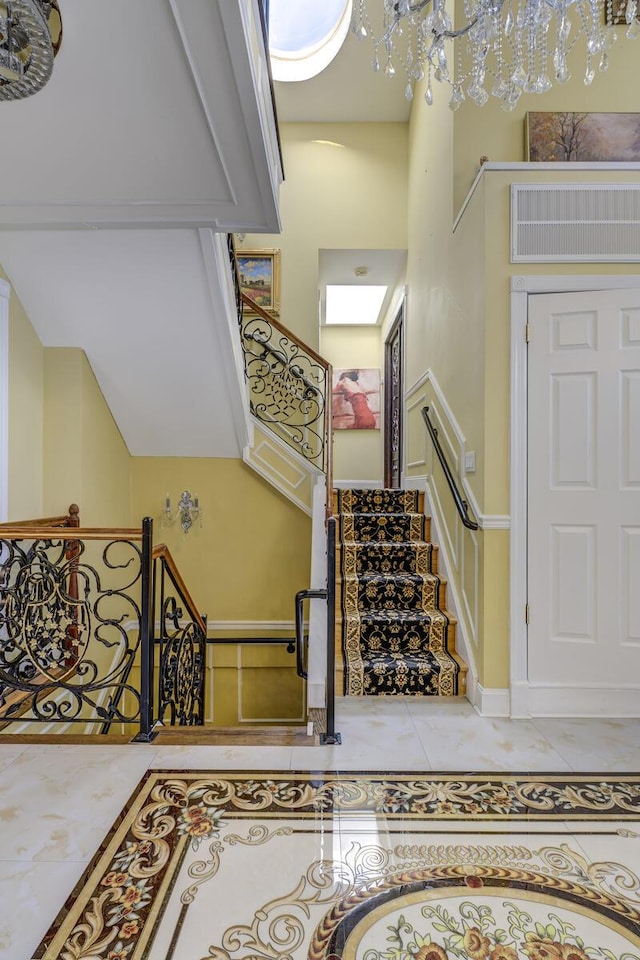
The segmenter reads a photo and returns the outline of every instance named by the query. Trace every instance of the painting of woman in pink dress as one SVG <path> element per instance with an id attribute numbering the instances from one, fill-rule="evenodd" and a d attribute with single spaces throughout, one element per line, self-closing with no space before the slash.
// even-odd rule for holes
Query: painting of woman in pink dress
<path id="1" fill-rule="evenodd" d="M 334 370 L 332 415 L 334 429 L 379 429 L 380 393 L 380 371 L 376 369 L 352 369 Z"/>

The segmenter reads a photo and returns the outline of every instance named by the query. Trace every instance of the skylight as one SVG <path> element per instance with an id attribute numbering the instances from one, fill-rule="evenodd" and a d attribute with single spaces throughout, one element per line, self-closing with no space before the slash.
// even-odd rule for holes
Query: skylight
<path id="1" fill-rule="evenodd" d="M 352 0 L 294 0 L 269 0 L 269 41 L 273 78 L 282 81 L 299 81 L 311 78 L 321 72 L 333 59 L 340 49 L 348 31 L 351 15 Z"/>
<path id="2" fill-rule="evenodd" d="M 380 312 L 388 287 L 383 285 L 326 285 L 326 301 L 325 324 L 330 325 L 376 325 Z"/>

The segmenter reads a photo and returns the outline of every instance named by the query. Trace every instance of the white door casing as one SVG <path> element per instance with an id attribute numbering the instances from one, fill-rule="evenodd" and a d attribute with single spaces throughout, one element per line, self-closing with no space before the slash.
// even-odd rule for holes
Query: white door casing
<path id="1" fill-rule="evenodd" d="M 535 684 L 609 688 L 619 685 L 640 688 L 640 608 L 634 603 L 633 586 L 640 582 L 640 290 L 539 295 L 530 297 L 528 468 L 529 478 L 528 677 Z"/>
<path id="2" fill-rule="evenodd" d="M 512 280 L 512 408 L 511 715 L 620 716 L 640 715 L 640 609 L 633 586 L 640 581 L 640 291 L 631 292 L 634 277 L 529 278 Z M 614 286 L 617 282 L 622 289 L 551 297 L 531 296 L 536 290 Z M 523 609 L 528 599 L 530 607 L 529 649 Z M 528 362 L 524 331 L 528 318 L 531 332 Z"/>

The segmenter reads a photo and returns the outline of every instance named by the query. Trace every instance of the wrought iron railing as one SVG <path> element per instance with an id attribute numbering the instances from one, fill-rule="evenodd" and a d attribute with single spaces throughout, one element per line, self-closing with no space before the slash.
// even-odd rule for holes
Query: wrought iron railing
<path id="1" fill-rule="evenodd" d="M 306 678 L 306 648 L 302 625 L 302 605 L 305 599 L 327 599 L 327 666 L 325 692 L 326 705 L 326 731 L 321 738 L 323 742 L 333 744 L 341 743 L 340 735 L 335 729 L 335 522 L 333 518 L 332 429 L 331 405 L 332 391 L 332 367 L 328 362 L 247 295 L 242 292 L 233 238 L 229 236 L 228 245 L 232 273 L 236 291 L 240 291 L 241 302 L 238 316 L 252 413 L 290 446 L 326 475 L 327 562 L 327 589 L 299 591 L 295 601 L 297 669 L 299 677 Z"/>
<path id="2" fill-rule="evenodd" d="M 84 724 L 84 732 L 110 732 L 114 724 L 139 725 L 138 739 L 151 740 L 154 724 L 161 718 L 177 724 L 202 723 L 204 682 L 203 655 L 205 628 L 202 620 L 167 555 L 163 555 L 160 572 L 153 574 L 152 521 L 146 518 L 142 529 L 75 528 L 73 539 L 66 539 L 59 526 L 21 523 L 0 525 L 0 726 L 17 721 L 57 725 Z M 158 608 L 160 654 L 156 670 L 154 654 L 156 614 Z M 191 683 L 189 696 L 183 691 Z"/>
<path id="3" fill-rule="evenodd" d="M 200 725 L 204 723 L 204 687 L 207 627 L 204 619 L 199 613 L 167 547 L 163 544 L 156 547 L 153 552 L 154 570 L 154 609 L 159 613 L 159 633 L 155 640 L 160 649 L 160 675 L 157 716 L 159 722 L 174 725 Z"/>
<path id="4" fill-rule="evenodd" d="M 327 472 L 330 441 L 328 434 L 330 427 L 331 365 L 244 293 L 241 333 L 251 408 L 254 415 L 307 460 L 323 472 Z"/>

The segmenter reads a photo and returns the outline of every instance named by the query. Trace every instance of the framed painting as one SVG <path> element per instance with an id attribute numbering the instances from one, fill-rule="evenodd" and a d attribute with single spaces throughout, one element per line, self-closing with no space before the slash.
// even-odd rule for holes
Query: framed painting
<path id="1" fill-rule="evenodd" d="M 280 249 L 250 250 L 242 249 L 236 253 L 239 273 L 241 290 L 261 307 L 269 310 L 275 314 L 279 314 L 280 308 Z"/>
<path id="2" fill-rule="evenodd" d="M 530 112 L 526 116 L 526 155 L 529 162 L 640 162 L 640 113 Z"/>
<path id="3" fill-rule="evenodd" d="M 605 0 L 604 9 L 604 18 L 606 26 L 627 25 L 627 0 Z M 635 17 L 636 21 L 640 21 L 640 9 L 637 9 Z"/>
<path id="4" fill-rule="evenodd" d="M 376 368 L 346 368 L 333 370 L 332 413 L 333 428 L 338 430 L 357 429 L 380 429 L 380 370 Z"/>

